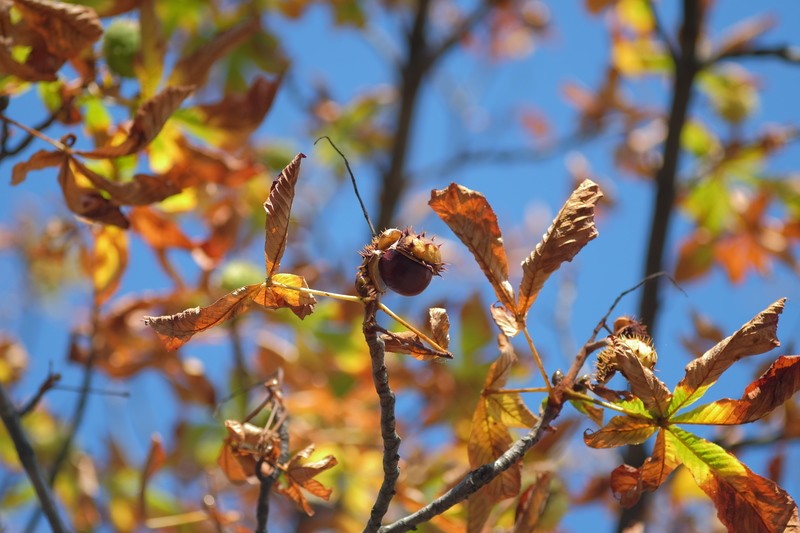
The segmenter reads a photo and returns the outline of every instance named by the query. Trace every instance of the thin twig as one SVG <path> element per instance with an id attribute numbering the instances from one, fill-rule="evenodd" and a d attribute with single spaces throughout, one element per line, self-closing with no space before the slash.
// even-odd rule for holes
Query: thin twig
<path id="1" fill-rule="evenodd" d="M 267 477 L 262 474 L 261 469 L 263 458 L 257 462 L 255 473 L 260 482 L 259 494 L 256 513 L 257 521 L 256 533 L 267 533 L 268 529 L 267 527 L 269 514 L 271 489 L 280 474 L 281 470 L 275 467 L 272 473 Z M 285 464 L 289 459 L 289 445 L 288 418 L 285 412 L 280 413 L 281 422 L 279 423 L 278 430 L 281 448 L 281 453 L 277 464 Z M 282 406 L 277 408 L 282 411 Z"/>
<path id="2" fill-rule="evenodd" d="M 363 532 L 375 532 L 379 530 L 383 518 L 388 510 L 389 505 L 396 492 L 396 483 L 399 476 L 399 451 L 401 440 L 396 431 L 395 404 L 395 396 L 389 385 L 388 374 L 385 364 L 385 346 L 378 334 L 376 315 L 378 306 L 376 301 L 367 301 L 365 305 L 365 315 L 363 327 L 363 333 L 369 348 L 372 365 L 373 382 L 379 398 L 381 434 L 383 442 L 383 480 L 370 514 L 369 520 Z"/>
<path id="3" fill-rule="evenodd" d="M 2 136 L 2 144 L 0 144 L 0 161 L 9 156 L 16 155 L 30 145 L 37 136 L 30 132 L 14 147 L 9 149 L 6 146 L 8 136 L 8 126 L 11 122 L 2 118 L 3 129 Z M 40 132 L 48 128 L 54 123 L 66 104 L 66 103 L 58 109 L 54 111 L 43 121 L 32 128 L 32 129 Z"/>
<path id="4" fill-rule="evenodd" d="M 52 530 L 57 533 L 68 531 L 61 519 L 49 485 L 38 462 L 34 451 L 20 423 L 19 413 L 0 382 L 0 415 L 17 452 L 18 457 L 32 484 L 40 504 L 40 512 L 44 513 Z"/>
<path id="5" fill-rule="evenodd" d="M 768 47 L 749 47 L 730 50 L 717 55 L 706 62 L 707 66 L 723 60 L 728 59 L 763 58 L 770 58 L 780 59 L 786 62 L 793 63 L 800 63 L 800 46 L 796 45 L 779 45 Z"/>
<path id="6" fill-rule="evenodd" d="M 314 142 L 314 146 L 322 139 L 326 139 L 335 151 L 340 155 L 344 162 L 347 170 L 351 179 L 352 185 L 359 203 L 361 207 L 363 215 L 369 226 L 373 237 L 377 236 L 377 233 L 368 213 L 364 203 L 360 195 L 352 169 L 347 158 L 333 142 L 328 135 L 320 137 Z"/>
<path id="7" fill-rule="evenodd" d="M 62 374 L 49 372 L 47 377 L 43 383 L 40 386 L 37 392 L 23 407 L 19 409 L 19 416 L 24 417 L 36 407 L 48 390 L 53 389 L 60 380 Z"/>
<path id="8" fill-rule="evenodd" d="M 659 15 L 653 0 L 647 0 L 646 5 L 649 10 L 654 23 L 654 26 L 657 34 L 664 43 L 668 50 L 671 60 L 673 61 L 673 65 L 677 65 L 679 54 L 678 48 L 664 26 Z"/>

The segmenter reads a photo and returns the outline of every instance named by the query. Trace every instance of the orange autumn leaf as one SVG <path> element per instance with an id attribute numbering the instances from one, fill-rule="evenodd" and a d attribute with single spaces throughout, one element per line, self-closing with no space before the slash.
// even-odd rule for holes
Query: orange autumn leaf
<path id="1" fill-rule="evenodd" d="M 11 184 L 16 185 L 25 180 L 29 172 L 59 165 L 63 162 L 64 156 L 61 152 L 46 150 L 39 150 L 32 155 L 29 159 L 15 164 L 12 170 L 12 177 Z"/>
<path id="2" fill-rule="evenodd" d="M 741 398 L 737 400 L 727 398 L 703 405 L 674 417 L 672 421 L 683 424 L 695 424 L 728 425 L 749 423 L 764 417 L 778 407 L 782 405 L 800 389 L 800 356 L 781 356 L 774 362 L 764 374 L 746 388 Z"/>
<path id="3" fill-rule="evenodd" d="M 72 162 L 76 171 L 87 179 L 97 188 L 106 191 L 115 202 L 120 205 L 133 205 L 140 206 L 158 202 L 181 191 L 181 187 L 166 176 L 155 176 L 144 174 L 137 174 L 129 181 L 120 182 L 110 180 L 91 170 L 74 158 Z"/>
<path id="4" fill-rule="evenodd" d="M 508 280 L 508 264 L 501 233 L 496 215 L 483 195 L 453 182 L 447 189 L 433 190 L 429 204 L 436 213 L 453 231 L 472 253 L 480 267 L 491 283 L 500 302 L 509 310 L 514 310 L 516 306 L 513 290 Z"/>
<path id="5" fill-rule="evenodd" d="M 295 192 L 295 186 L 298 180 L 301 161 L 306 156 L 300 153 L 290 162 L 273 182 L 267 199 L 263 205 L 266 212 L 266 220 L 265 231 L 266 235 L 264 251 L 265 251 L 266 275 L 268 279 L 278 270 L 286 244 L 291 208 Z"/>
<path id="6" fill-rule="evenodd" d="M 535 250 L 522 263 L 523 276 L 519 290 L 519 303 L 516 310 L 518 320 L 524 318 L 549 276 L 559 268 L 562 263 L 571 261 L 584 246 L 598 235 L 594 222 L 594 208 L 602 195 L 597 184 L 587 179 L 578 186 L 563 206 Z"/>
<path id="7" fill-rule="evenodd" d="M 41 35 L 47 47 L 48 52 L 60 58 L 70 59 L 79 55 L 84 49 L 88 48 L 102 36 L 103 28 L 99 18 L 92 8 L 62 2 L 46 0 L 13 0 L 22 17 L 34 30 Z"/>
<path id="8" fill-rule="evenodd" d="M 542 472 L 538 476 L 535 482 L 530 485 L 521 495 L 515 513 L 514 526 L 513 533 L 523 533 L 534 531 L 542 515 L 545 510 L 545 506 L 551 493 L 551 482 L 553 478 L 552 472 Z"/>
<path id="9" fill-rule="evenodd" d="M 143 149 L 156 137 L 172 114 L 179 108 L 182 103 L 192 92 L 194 88 L 190 86 L 168 87 L 141 105 L 138 110 L 125 140 L 117 145 L 103 147 L 88 151 L 75 151 L 79 155 L 94 159 L 105 159 L 121 157 L 135 153 Z"/>
<path id="10" fill-rule="evenodd" d="M 129 222 L 116 203 L 106 198 L 97 190 L 79 185 L 76 179 L 75 160 L 65 154 L 58 176 L 58 181 L 61 187 L 67 207 L 74 213 L 84 218 L 125 229 L 129 226 Z"/>
<path id="11" fill-rule="evenodd" d="M 433 340 L 442 348 L 448 349 L 450 340 L 449 332 L 450 324 L 446 309 L 442 308 L 429 308 L 429 320 L 431 329 L 433 336 Z"/>
<path id="12" fill-rule="evenodd" d="M 658 435 L 655 442 L 652 456 L 647 458 L 641 467 L 636 468 L 628 465 L 621 465 L 611 472 L 610 485 L 615 497 L 619 500 L 622 506 L 628 508 L 636 504 L 641 497 L 642 492 L 651 492 L 656 490 L 666 479 L 673 470 L 680 464 L 676 459 L 671 441 L 667 441 L 663 429 Z M 669 442 L 670 449 L 667 448 Z"/>
<path id="13" fill-rule="evenodd" d="M 454 357 L 448 352 L 442 352 L 427 346 L 419 335 L 411 331 L 383 333 L 379 337 L 384 343 L 385 351 L 392 353 L 398 353 L 410 355 L 416 359 L 424 361 L 436 360 L 440 358 L 451 359 Z"/>

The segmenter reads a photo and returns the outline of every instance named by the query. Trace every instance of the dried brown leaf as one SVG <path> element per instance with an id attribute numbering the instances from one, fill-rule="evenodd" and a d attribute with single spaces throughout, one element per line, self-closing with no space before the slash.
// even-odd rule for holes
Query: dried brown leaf
<path id="1" fill-rule="evenodd" d="M 148 207 L 135 207 L 129 212 L 129 217 L 133 230 L 140 234 L 142 238 L 152 249 L 163 249 L 176 248 L 190 250 L 194 247 L 194 243 L 187 237 L 175 222 L 158 212 Z"/>
<path id="2" fill-rule="evenodd" d="M 89 47 L 103 35 L 103 27 L 94 10 L 89 7 L 48 0 L 13 0 L 22 16 L 34 30 L 42 36 L 49 52 L 53 55 L 65 59 L 70 59 L 76 57 L 85 49 Z"/>
<path id="3" fill-rule="evenodd" d="M 271 81 L 258 76 L 245 94 L 230 94 L 218 103 L 201 105 L 197 108 L 205 118 L 206 126 L 220 130 L 224 133 L 224 139 L 222 143 L 223 147 L 239 147 L 245 144 L 250 135 L 259 127 L 269 110 L 282 80 L 282 76 Z"/>
<path id="4" fill-rule="evenodd" d="M 594 222 L 594 208 L 602 195 L 597 184 L 588 179 L 583 181 L 568 199 L 536 248 L 522 263 L 523 276 L 519 290 L 518 318 L 524 318 L 549 276 L 559 268 L 562 263 L 571 261 L 584 246 L 598 235 Z"/>
<path id="5" fill-rule="evenodd" d="M 286 466 L 284 479 L 287 485 L 275 486 L 274 491 L 283 494 L 296 503 L 309 517 L 315 513 L 300 490 L 301 487 L 314 495 L 328 501 L 332 490 L 325 487 L 313 477 L 337 465 L 337 460 L 331 454 L 319 461 L 301 464 L 300 460 L 308 457 L 313 452 L 314 446 L 310 445 L 292 458 Z"/>
<path id="6" fill-rule="evenodd" d="M 99 191 L 81 186 L 77 183 L 74 165 L 75 161 L 65 154 L 58 177 L 67 207 L 76 214 L 87 219 L 127 229 L 129 223 L 117 204 L 103 196 Z"/>
<path id="7" fill-rule="evenodd" d="M 783 310 L 785 298 L 781 298 L 740 328 L 737 332 L 723 340 L 699 358 L 694 360 L 686 366 L 684 377 L 674 389 L 669 413 L 673 414 L 679 409 L 691 404 L 701 397 L 709 387 L 713 385 L 724 371 L 741 358 L 767 352 L 780 344 L 776 336 L 779 316 Z"/>
<path id="8" fill-rule="evenodd" d="M 260 30 L 258 20 L 253 19 L 222 31 L 216 35 L 209 41 L 203 44 L 191 53 L 183 57 L 176 63 L 168 83 L 172 85 L 194 85 L 198 87 L 204 86 L 208 78 L 209 72 L 214 63 L 226 55 L 232 50 Z"/>
<path id="9" fill-rule="evenodd" d="M 182 103 L 192 92 L 195 88 L 186 86 L 178 87 L 171 86 L 166 88 L 161 92 L 141 105 L 136 114 L 126 139 L 118 145 L 102 147 L 91 151 L 81 151 L 75 152 L 85 157 L 96 159 L 106 159 L 120 157 L 132 154 L 143 149 L 156 137 L 172 114 L 179 108 Z"/>
<path id="10" fill-rule="evenodd" d="M 306 156 L 299 152 L 272 183 L 268 197 L 264 204 L 266 215 L 265 234 L 266 232 L 265 246 L 266 274 L 268 278 L 277 272 L 286 244 L 291 208 L 295 192 L 295 186 L 298 179 L 301 161 Z"/>
<path id="11" fill-rule="evenodd" d="M 511 338 L 518 334 L 520 330 L 515 317 L 508 311 L 506 307 L 495 303 L 491 306 L 490 311 L 493 319 L 495 323 L 505 336 Z"/>
<path id="12" fill-rule="evenodd" d="M 167 457 L 161 438 L 158 434 L 152 434 L 150 446 L 145 463 L 142 469 L 138 503 L 141 516 L 146 516 L 146 501 L 145 497 L 148 483 L 154 474 L 163 466 L 166 461 Z"/>
<path id="13" fill-rule="evenodd" d="M 187 342 L 194 335 L 224 322 L 245 312 L 253 302 L 253 297 L 259 295 L 265 284 L 261 283 L 244 286 L 227 294 L 210 305 L 202 308 L 198 307 L 192 308 L 173 315 L 154 317 L 150 316 L 144 317 L 146 325 L 152 327 L 164 342 L 168 350 L 175 350 Z"/>
<path id="14" fill-rule="evenodd" d="M 442 308 L 429 308 L 429 315 L 430 325 L 433 336 L 433 340 L 441 347 L 448 350 L 450 339 L 449 332 L 450 324 L 446 309 Z"/>
<path id="15" fill-rule="evenodd" d="M 158 202 L 181 191 L 181 187 L 174 183 L 166 176 L 155 176 L 143 174 L 135 174 L 131 181 L 119 182 L 111 181 L 91 170 L 77 160 L 73 160 L 75 170 L 88 179 L 95 187 L 106 191 L 115 202 L 121 205 L 133 205 L 140 206 Z"/>
<path id="16" fill-rule="evenodd" d="M 447 189 L 433 190 L 429 204 L 436 213 L 453 231 L 472 253 L 480 267 L 491 283 L 500 302 L 509 310 L 516 310 L 516 305 L 513 290 L 508 280 L 508 264 L 501 234 L 496 215 L 483 195 L 452 182 Z"/>
<path id="17" fill-rule="evenodd" d="M 24 181 L 29 172 L 59 165 L 64 161 L 64 154 L 58 151 L 40 150 L 31 156 L 28 160 L 15 164 L 12 171 L 12 177 L 11 184 L 16 185 Z"/>
<path id="18" fill-rule="evenodd" d="M 39 82 L 43 81 L 50 82 L 58 80 L 56 73 L 62 64 L 60 61 L 55 64 L 51 64 L 46 67 L 38 64 L 28 62 L 24 63 L 17 62 L 11 54 L 11 45 L 13 44 L 11 40 L 0 38 L 0 72 L 14 76 L 21 80 L 31 82 Z"/>
<path id="19" fill-rule="evenodd" d="M 427 346 L 418 335 L 410 331 L 384 333 L 379 336 L 383 340 L 386 352 L 407 354 L 419 360 L 427 361 L 439 359 L 439 358 L 452 359 L 452 353 L 435 350 Z"/>

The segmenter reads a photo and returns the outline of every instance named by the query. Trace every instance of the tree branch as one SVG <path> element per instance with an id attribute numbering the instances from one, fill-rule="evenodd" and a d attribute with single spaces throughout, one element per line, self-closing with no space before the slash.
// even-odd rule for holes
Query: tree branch
<path id="1" fill-rule="evenodd" d="M 19 409 L 19 416 L 24 417 L 36 407 L 43 397 L 46 392 L 52 389 L 61 380 L 61 374 L 49 372 L 47 378 L 40 386 L 37 392 L 23 407 Z"/>
<path id="2" fill-rule="evenodd" d="M 368 301 L 365 305 L 365 318 L 363 328 L 364 335 L 369 348 L 372 365 L 372 371 L 374 384 L 379 397 L 381 412 L 380 416 L 381 432 L 384 447 L 383 454 L 383 466 L 384 478 L 370 514 L 370 518 L 363 532 L 375 532 L 379 530 L 383 518 L 388 510 L 389 505 L 396 492 L 396 483 L 399 476 L 399 450 L 401 439 L 396 431 L 395 404 L 395 396 L 389 385 L 387 370 L 385 364 L 385 346 L 378 334 L 379 329 L 375 320 L 378 307 L 377 301 Z"/>
<path id="3" fill-rule="evenodd" d="M 49 485 L 39 464 L 32 446 L 20 424 L 19 414 L 0 382 L 0 416 L 14 444 L 18 457 L 32 484 L 40 504 L 40 509 L 45 515 L 52 530 L 57 533 L 68 531 L 61 519 Z"/>
<path id="4" fill-rule="evenodd" d="M 780 45 L 769 47 L 746 47 L 727 51 L 717 55 L 706 62 L 707 66 L 726 59 L 745 58 L 769 57 L 782 60 L 791 63 L 800 63 L 800 46 L 794 45 Z"/>
<path id="5" fill-rule="evenodd" d="M 268 476 L 263 476 L 261 472 L 261 465 L 263 459 L 257 463 L 255 473 L 260 482 L 260 486 L 256 512 L 257 522 L 256 533 L 267 533 L 267 528 L 269 512 L 271 490 L 273 485 L 280 475 L 281 470 L 277 468 Z M 285 464 L 289 459 L 289 446 L 288 417 L 284 416 L 282 422 L 278 428 L 278 433 L 280 437 L 281 449 L 281 453 L 277 464 Z"/>
<path id="6" fill-rule="evenodd" d="M 654 23 L 655 30 L 660 39 L 663 41 L 668 50 L 674 65 L 677 65 L 679 58 L 679 52 L 671 37 L 663 25 L 653 0 L 648 0 L 646 4 L 649 10 Z"/>

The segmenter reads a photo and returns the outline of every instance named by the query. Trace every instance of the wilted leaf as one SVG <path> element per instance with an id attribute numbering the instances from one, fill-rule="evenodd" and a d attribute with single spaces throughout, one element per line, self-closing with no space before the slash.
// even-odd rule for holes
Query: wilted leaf
<path id="1" fill-rule="evenodd" d="M 238 147 L 246 143 L 247 138 L 259 127 L 270 108 L 282 80 L 282 76 L 272 81 L 258 76 L 245 94 L 229 94 L 220 102 L 198 106 L 199 110 L 205 118 L 206 126 L 223 131 L 224 136 L 222 144 L 225 147 Z"/>
<path id="2" fill-rule="evenodd" d="M 165 343 L 168 350 L 174 350 L 186 343 L 192 336 L 224 322 L 241 314 L 254 302 L 253 298 L 259 294 L 264 286 L 264 283 L 245 286 L 227 294 L 210 305 L 202 308 L 198 307 L 192 308 L 173 315 L 155 317 L 149 316 L 145 317 L 145 324 L 153 328 Z"/>
<path id="3" fill-rule="evenodd" d="M 304 464 L 300 464 L 300 460 L 309 457 L 315 446 L 311 445 L 294 456 L 285 467 L 285 474 L 284 478 L 286 485 L 275 486 L 274 491 L 283 494 L 296 503 L 309 517 L 315 513 L 300 490 L 302 488 L 314 495 L 328 501 L 332 490 L 326 488 L 318 481 L 314 477 L 338 464 L 336 458 L 329 455 L 319 461 Z"/>
<path id="4" fill-rule="evenodd" d="M 270 286 L 269 290 L 279 298 L 281 302 L 279 307 L 289 307 L 298 317 L 302 319 L 313 312 L 316 301 L 315 297 L 311 294 L 288 288 L 274 286 Z M 306 280 L 301 276 L 290 274 L 283 274 L 279 273 L 271 276 L 271 282 L 295 288 L 309 288 Z M 266 307 L 270 306 L 262 304 Z"/>
<path id="5" fill-rule="evenodd" d="M 429 205 L 469 249 L 492 285 L 499 300 L 508 310 L 516 310 L 514 293 L 508 280 L 508 264 L 501 234 L 496 215 L 483 195 L 452 182 L 447 189 L 432 191 Z"/>
<path id="6" fill-rule="evenodd" d="M 265 244 L 266 276 L 270 278 L 278 269 L 286 244 L 291 207 L 294 198 L 296 181 L 298 180 L 301 161 L 306 156 L 300 153 L 289 163 L 272 183 L 268 197 L 264 204 L 264 208 L 266 212 L 266 222 L 265 231 L 266 235 Z"/>
<path id="7" fill-rule="evenodd" d="M 11 184 L 16 185 L 24 181 L 27 176 L 28 172 L 54 166 L 60 165 L 63 161 L 65 156 L 59 151 L 39 150 L 31 156 L 28 160 L 20 162 L 14 165 L 12 172 L 12 177 Z"/>
<path id="8" fill-rule="evenodd" d="M 253 19 L 222 31 L 216 35 L 209 41 L 204 43 L 191 53 L 181 58 L 175 66 L 169 80 L 169 85 L 194 85 L 201 88 L 206 83 L 209 71 L 215 62 L 225 56 L 236 47 L 259 30 L 259 24 L 257 20 Z"/>
<path id="9" fill-rule="evenodd" d="M 571 261 L 580 250 L 598 234 L 594 222 L 594 209 L 597 202 L 602 196 L 598 186 L 590 180 L 584 180 L 571 195 L 558 214 L 541 241 L 531 255 L 522 262 L 523 277 L 519 289 L 519 304 L 517 310 L 517 318 L 524 318 L 549 276 L 560 267 L 563 262 Z"/>
<path id="10" fill-rule="evenodd" d="M 441 347 L 448 350 L 450 339 L 449 332 L 450 324 L 446 309 L 440 308 L 429 308 L 429 315 L 430 325 L 433 336 L 433 340 Z"/>
<path id="11" fill-rule="evenodd" d="M 512 533 L 524 533 L 535 531 L 551 492 L 551 481 L 554 475 L 550 472 L 542 472 L 538 476 L 535 482 L 530 485 L 521 495 L 515 512 L 514 529 Z"/>
<path id="12" fill-rule="evenodd" d="M 142 238 L 151 248 L 158 249 L 178 248 L 188 250 L 192 249 L 194 245 L 175 222 L 149 207 L 136 207 L 130 211 L 129 217 L 133 230 L 140 234 Z"/>
<path id="13" fill-rule="evenodd" d="M 594 432 L 588 431 L 584 432 L 584 442 L 589 446 L 595 448 L 611 448 L 624 445 L 639 444 L 648 439 L 658 428 L 653 420 L 642 418 L 635 418 L 627 416 L 615 416 L 609 420 L 608 424 Z"/>
<path id="14" fill-rule="evenodd" d="M 672 395 L 666 385 L 658 379 L 650 369 L 644 366 L 626 343 L 617 343 L 616 362 L 620 371 L 624 374 L 630 385 L 631 392 L 640 399 L 654 418 L 664 417 L 667 413 Z"/>
<path id="15" fill-rule="evenodd" d="M 115 203 L 105 198 L 99 191 L 78 185 L 73 165 L 76 161 L 65 155 L 58 177 L 67 207 L 74 213 L 87 219 L 127 229 L 129 222 Z"/>
<path id="16" fill-rule="evenodd" d="M 393 353 L 401 353 L 410 355 L 419 360 L 427 361 L 441 358 L 452 359 L 453 355 L 448 352 L 441 352 L 427 346 L 418 335 L 411 331 L 384 333 L 379 336 L 385 345 L 385 351 Z"/>
<path id="17" fill-rule="evenodd" d="M 681 414 L 672 418 L 671 422 L 683 424 L 697 424 L 728 425 L 749 423 L 764 417 L 792 397 L 800 388 L 800 356 L 780 356 L 761 377 L 746 387 L 741 400 L 724 399 L 700 406 L 690 411 Z"/>
<path id="18" fill-rule="evenodd" d="M 181 187 L 170 180 L 168 176 L 155 176 L 143 174 L 135 174 L 131 181 L 118 182 L 112 181 L 94 172 L 78 161 L 73 159 L 72 163 L 76 172 L 85 177 L 96 187 L 106 191 L 115 202 L 121 205 L 135 205 L 140 206 L 158 202 L 181 191 Z"/>
<path id="19" fill-rule="evenodd" d="M 94 245 L 89 258 L 89 270 L 93 281 L 95 306 L 101 306 L 115 292 L 127 267 L 128 257 L 128 244 L 127 233 L 114 226 L 100 226 L 94 233 Z"/>
<path id="20" fill-rule="evenodd" d="M 615 496 L 623 507 L 629 508 L 636 504 L 640 499 L 642 492 L 656 490 L 679 464 L 676 458 L 672 441 L 665 438 L 665 431 L 661 430 L 658 435 L 655 442 L 652 456 L 647 458 L 641 467 L 635 468 L 628 465 L 622 465 L 611 472 L 610 485 Z"/>
<path id="21" fill-rule="evenodd" d="M 766 352 L 779 345 L 776 334 L 779 315 L 783 310 L 785 298 L 777 301 L 760 313 L 731 336 L 723 340 L 699 358 L 694 360 L 686 366 L 684 378 L 675 387 L 669 409 L 669 414 L 674 414 L 677 410 L 698 400 L 717 380 L 724 371 L 741 358 Z"/>
<path id="22" fill-rule="evenodd" d="M 788 531 L 796 531 L 800 526 L 797 507 L 792 498 L 775 483 L 752 472 L 734 456 L 719 446 L 671 425 L 666 436 L 667 441 L 672 441 L 676 456 L 688 469 L 701 489 L 710 497 L 716 506 L 719 519 L 731 531 L 763 532 Z"/>
<path id="23" fill-rule="evenodd" d="M 89 7 L 48 0 L 13 0 L 22 16 L 34 30 L 41 34 L 49 52 L 58 57 L 66 59 L 74 58 L 100 38 L 103 32 L 102 24 L 94 11 Z"/>
<path id="24" fill-rule="evenodd" d="M 490 309 L 491 314 L 494 321 L 503 334 L 510 338 L 519 333 L 519 327 L 517 324 L 516 319 L 507 309 L 507 308 L 501 305 L 493 304 Z"/>
<path id="25" fill-rule="evenodd" d="M 191 87 L 167 87 L 160 93 L 143 103 L 138 110 L 125 140 L 118 145 L 102 147 L 91 151 L 77 151 L 76 154 L 95 159 L 110 159 L 132 154 L 141 150 L 145 147 L 156 137 L 172 114 L 179 108 L 181 104 L 191 93 L 195 89 Z"/>

